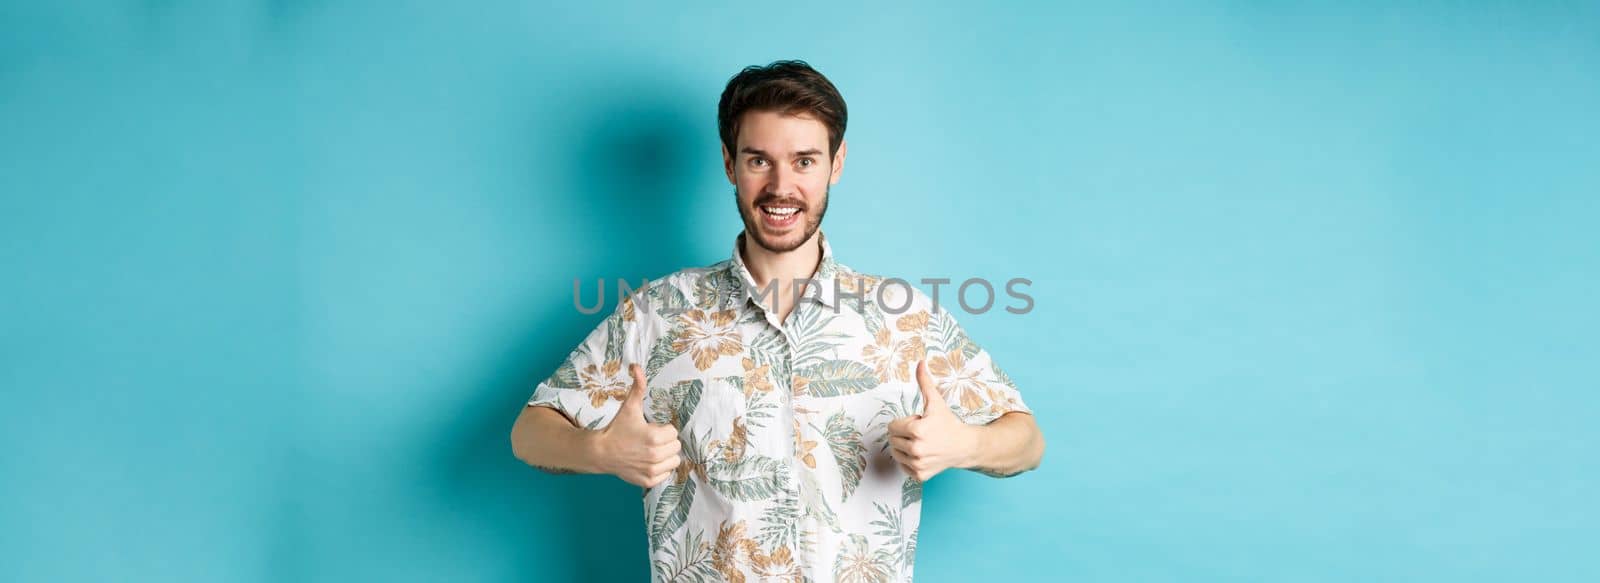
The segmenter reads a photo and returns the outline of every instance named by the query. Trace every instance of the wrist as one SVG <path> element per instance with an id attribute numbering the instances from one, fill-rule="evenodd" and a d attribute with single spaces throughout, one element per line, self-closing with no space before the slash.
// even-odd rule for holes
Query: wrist
<path id="1" fill-rule="evenodd" d="M 601 474 L 615 474 L 609 461 L 611 459 L 608 434 L 602 430 L 600 431 L 584 431 L 578 438 L 577 449 L 582 459 L 582 463 L 587 466 L 588 473 Z"/>
<path id="2" fill-rule="evenodd" d="M 982 455 L 985 450 L 984 442 L 986 437 L 982 427 L 963 423 L 959 426 L 962 428 L 960 441 L 962 449 L 960 458 L 961 462 L 960 469 L 978 469 L 982 462 Z"/>

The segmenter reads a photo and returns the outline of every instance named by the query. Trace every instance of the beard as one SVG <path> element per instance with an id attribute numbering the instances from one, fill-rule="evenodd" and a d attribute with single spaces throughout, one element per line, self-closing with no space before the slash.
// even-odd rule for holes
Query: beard
<path id="1" fill-rule="evenodd" d="M 831 192 L 831 184 L 826 189 L 820 205 L 814 212 L 802 199 L 792 199 L 766 194 L 759 195 L 748 208 L 738 202 L 739 198 L 736 190 L 735 199 L 748 238 L 766 250 L 775 253 L 786 253 L 797 249 L 816 234 L 825 215 Z M 760 207 L 769 205 L 795 206 L 804 216 L 803 237 L 790 241 L 781 240 L 763 230 Z"/>

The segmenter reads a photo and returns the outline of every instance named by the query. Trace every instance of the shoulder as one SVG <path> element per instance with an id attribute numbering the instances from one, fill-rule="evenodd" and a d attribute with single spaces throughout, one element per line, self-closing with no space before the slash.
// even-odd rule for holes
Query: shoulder
<path id="1" fill-rule="evenodd" d="M 836 276 L 840 292 L 846 294 L 862 293 L 866 301 L 874 303 L 886 313 L 891 315 L 921 312 L 932 313 L 943 307 L 937 305 L 938 301 L 922 290 L 919 286 L 920 282 L 916 279 L 892 275 L 868 273 L 839 264 Z"/>
<path id="2" fill-rule="evenodd" d="M 646 281 L 642 287 L 634 290 L 623 301 L 623 311 L 632 311 L 636 306 L 651 314 L 679 311 L 685 308 L 715 305 L 719 294 L 727 292 L 731 288 L 730 261 L 724 260 L 708 266 L 686 268 Z"/>

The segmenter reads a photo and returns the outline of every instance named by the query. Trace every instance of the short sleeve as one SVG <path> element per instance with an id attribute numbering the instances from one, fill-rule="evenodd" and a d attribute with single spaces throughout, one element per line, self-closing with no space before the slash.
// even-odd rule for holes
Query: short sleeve
<path id="1" fill-rule="evenodd" d="M 537 385 L 527 405 L 549 407 L 560 411 L 580 427 L 593 430 L 603 428 L 611 422 L 633 384 L 627 365 L 637 362 L 641 313 L 637 314 L 631 297 L 626 299 L 578 345 L 552 375 Z"/>
<path id="2" fill-rule="evenodd" d="M 1033 413 L 1024 402 L 1014 383 L 983 348 L 969 337 L 948 310 L 935 308 L 931 314 L 925 336 L 926 352 L 926 364 L 930 375 L 951 408 L 965 423 L 976 425 L 988 424 L 1008 412 Z"/>

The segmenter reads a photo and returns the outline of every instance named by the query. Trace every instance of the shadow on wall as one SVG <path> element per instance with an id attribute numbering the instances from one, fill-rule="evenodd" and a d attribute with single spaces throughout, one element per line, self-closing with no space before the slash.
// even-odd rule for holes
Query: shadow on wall
<path id="1" fill-rule="evenodd" d="M 514 457 L 508 441 L 511 425 L 538 382 L 546 378 L 616 304 L 614 279 L 623 276 L 634 282 L 707 261 L 690 256 L 688 199 L 696 194 L 691 153 L 703 128 L 701 110 L 659 87 L 641 87 L 631 91 L 605 91 L 605 97 L 573 107 L 580 121 L 570 133 L 581 141 L 563 150 L 572 152 L 570 180 L 557 192 L 580 200 L 571 216 L 526 216 L 527 228 L 538 229 L 555 221 L 569 221 L 588 237 L 556 249 L 528 249 L 529 255 L 560 253 L 581 256 L 584 274 L 547 274 L 568 291 L 574 276 L 589 282 L 602 275 L 613 282 L 601 314 L 583 315 L 576 310 L 567 291 L 559 304 L 533 306 L 522 342 L 508 350 L 506 360 L 484 373 L 484 382 L 466 392 L 458 410 L 465 413 L 436 440 L 442 445 L 420 479 L 435 485 L 446 511 L 504 549 L 496 554 L 512 562 L 506 570 L 517 580 L 562 580 L 557 574 L 570 572 L 572 581 L 612 581 L 649 579 L 641 490 L 612 476 L 550 475 L 527 466 Z M 585 284 L 585 303 L 592 302 L 593 282 Z M 629 101 L 608 103 L 619 95 Z M 547 193 L 529 192 L 529 196 L 546 197 Z"/>

